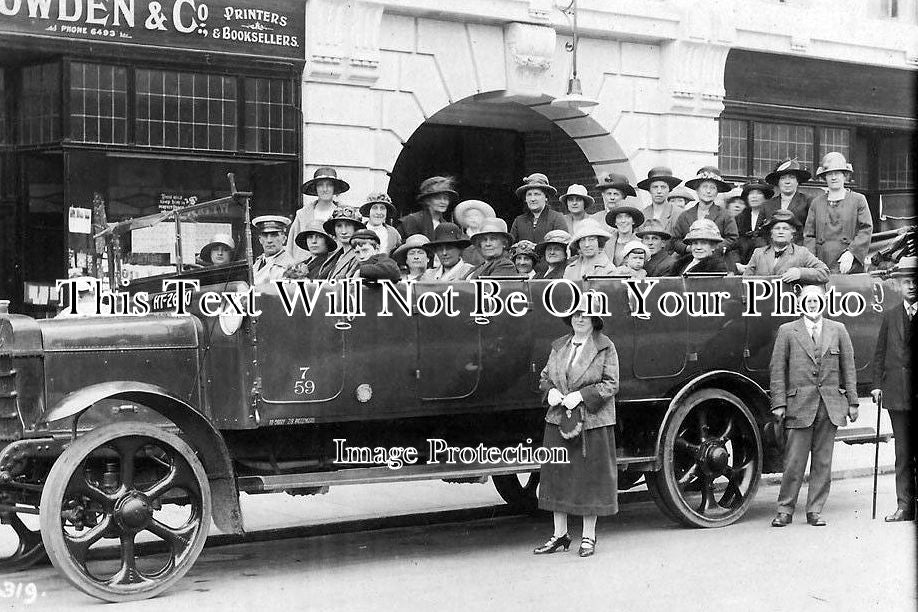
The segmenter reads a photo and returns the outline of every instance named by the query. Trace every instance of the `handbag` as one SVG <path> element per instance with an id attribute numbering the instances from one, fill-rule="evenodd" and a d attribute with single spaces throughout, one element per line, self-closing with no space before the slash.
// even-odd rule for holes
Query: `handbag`
<path id="1" fill-rule="evenodd" d="M 582 403 L 572 410 L 563 408 L 559 425 L 560 434 L 564 439 L 569 440 L 577 438 L 583 430 L 584 420 L 583 404 Z"/>

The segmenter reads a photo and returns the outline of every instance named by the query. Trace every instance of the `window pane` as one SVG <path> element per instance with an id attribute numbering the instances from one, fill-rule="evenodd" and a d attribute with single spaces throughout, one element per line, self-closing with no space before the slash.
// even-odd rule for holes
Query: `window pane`
<path id="1" fill-rule="evenodd" d="M 911 149 L 910 137 L 906 135 L 899 135 L 884 138 L 880 141 L 879 154 L 879 186 L 880 190 L 901 189 L 912 189 L 915 183 L 912 165 L 914 161 L 914 153 Z"/>
<path id="2" fill-rule="evenodd" d="M 747 142 L 747 122 L 742 120 L 720 119 L 719 164 L 721 171 L 727 175 L 737 175 L 746 176 L 749 172 L 746 166 L 748 149 Z"/>
<path id="3" fill-rule="evenodd" d="M 23 67 L 19 115 L 20 144 L 36 144 L 52 142 L 60 139 L 60 65 L 55 63 Z"/>
<path id="4" fill-rule="evenodd" d="M 245 149 L 249 151 L 276 153 L 296 153 L 295 139 L 297 110 L 294 102 L 294 88 L 292 82 L 280 79 L 269 79 L 247 78 L 245 89 L 245 104 L 244 113 L 246 118 Z"/>
<path id="5" fill-rule="evenodd" d="M 754 164 L 753 173 L 757 176 L 764 176 L 772 171 L 779 162 L 787 158 L 796 158 L 800 163 L 808 168 L 813 168 L 813 154 L 814 132 L 813 127 L 800 125 L 756 122 L 753 124 L 754 136 Z"/>
<path id="6" fill-rule="evenodd" d="M 126 131 L 127 115 L 126 110 L 127 94 L 126 81 L 127 67 L 72 62 L 70 68 L 70 138 L 76 141 L 99 143 L 122 144 L 126 143 Z"/>

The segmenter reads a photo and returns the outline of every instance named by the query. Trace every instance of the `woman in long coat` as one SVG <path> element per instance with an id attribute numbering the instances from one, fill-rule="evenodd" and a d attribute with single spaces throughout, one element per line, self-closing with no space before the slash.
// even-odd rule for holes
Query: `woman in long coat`
<path id="1" fill-rule="evenodd" d="M 571 539 L 568 533 L 567 514 L 583 515 L 583 528 L 579 556 L 591 556 L 595 550 L 597 517 L 615 514 L 618 510 L 616 457 L 614 432 L 615 414 L 615 396 L 619 388 L 619 369 L 617 352 L 611 340 L 601 332 L 603 323 L 600 317 L 588 315 L 581 309 L 566 319 L 573 332 L 554 341 L 546 366 L 541 373 L 540 388 L 545 391 L 549 407 L 545 419 L 544 447 L 566 447 L 568 456 L 568 463 L 550 463 L 542 465 L 538 507 L 554 512 L 554 534 L 542 545 L 533 550 L 535 554 L 549 554 L 570 546 Z M 562 433 L 561 422 L 568 411 L 583 411 L 582 431 L 576 437 L 566 438 Z"/>

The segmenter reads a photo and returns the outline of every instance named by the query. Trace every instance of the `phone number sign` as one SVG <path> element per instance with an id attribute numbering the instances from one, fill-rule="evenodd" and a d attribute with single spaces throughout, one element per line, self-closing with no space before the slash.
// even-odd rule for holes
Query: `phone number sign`
<path id="1" fill-rule="evenodd" d="M 0 32 L 68 39 L 77 39 L 127 44 L 162 46 L 204 51 L 297 59 L 304 59 L 305 5 L 301 0 L 248 0 L 248 4 L 224 0 L 0 0 Z"/>

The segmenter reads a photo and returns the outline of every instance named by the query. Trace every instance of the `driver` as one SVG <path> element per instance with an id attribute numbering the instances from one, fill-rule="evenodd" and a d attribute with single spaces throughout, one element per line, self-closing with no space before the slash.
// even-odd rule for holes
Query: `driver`
<path id="1" fill-rule="evenodd" d="M 282 278 L 284 273 L 293 263 L 289 255 L 284 249 L 287 233 L 287 229 L 291 222 L 288 218 L 278 215 L 263 215 L 255 218 L 252 222 L 258 232 L 258 238 L 263 250 L 262 254 L 254 261 L 254 284 L 258 285 Z"/>

